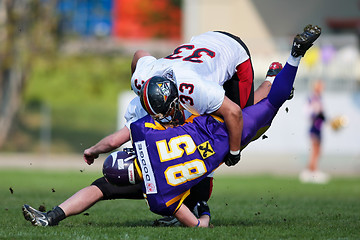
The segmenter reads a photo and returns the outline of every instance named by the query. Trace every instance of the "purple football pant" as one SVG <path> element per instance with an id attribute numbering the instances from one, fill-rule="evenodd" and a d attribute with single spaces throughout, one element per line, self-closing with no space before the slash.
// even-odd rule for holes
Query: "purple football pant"
<path id="1" fill-rule="evenodd" d="M 244 148 L 249 142 L 257 139 L 262 134 L 270 127 L 271 123 L 277 112 L 282 105 L 288 98 L 291 92 L 295 78 L 296 74 L 298 68 L 290 65 L 286 63 L 284 67 L 280 72 L 275 78 L 272 86 L 267 98 L 266 98 L 254 105 L 247 107 L 243 109 L 243 115 L 244 123 L 241 143 Z"/>

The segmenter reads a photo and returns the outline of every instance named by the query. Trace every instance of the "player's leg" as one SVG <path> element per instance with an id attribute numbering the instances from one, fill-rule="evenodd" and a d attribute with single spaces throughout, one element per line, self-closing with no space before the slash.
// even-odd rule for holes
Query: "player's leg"
<path id="1" fill-rule="evenodd" d="M 287 100 L 291 92 L 292 88 L 295 78 L 297 67 L 292 66 L 287 63 L 284 67 L 276 76 L 273 84 L 267 98 L 264 99 L 252 106 L 243 109 L 243 116 L 244 122 L 242 136 L 242 149 L 250 142 L 255 140 L 263 134 L 267 130 L 281 105 Z"/>
<path id="2" fill-rule="evenodd" d="M 270 103 L 272 103 L 274 107 L 278 108 L 288 99 L 291 94 L 292 89 L 298 67 L 300 63 L 301 57 L 305 55 L 306 51 L 312 46 L 314 41 L 319 37 L 321 33 L 321 29 L 317 26 L 308 25 L 304 28 L 304 32 L 295 36 L 292 47 L 291 54 L 288 59 L 283 69 L 275 78 L 268 96 Z"/>
<path id="3" fill-rule="evenodd" d="M 209 199 L 211 195 L 213 187 L 213 177 L 206 177 L 196 185 L 190 189 L 190 193 L 188 197 L 184 200 L 183 204 L 186 205 L 197 217 L 197 208 L 195 208 L 197 204 L 198 203 L 203 201 L 207 202 Z M 155 220 L 153 223 L 154 226 L 179 226 L 181 225 L 177 218 L 173 216 L 165 216 L 165 217 Z"/>
<path id="4" fill-rule="evenodd" d="M 281 106 L 288 98 L 291 91 L 293 82 L 295 78 L 297 67 L 294 67 L 288 64 L 285 65 L 285 66 L 276 77 L 267 98 L 264 99 L 252 106 L 243 109 L 243 129 L 241 142 L 242 144 L 242 149 L 246 147 L 250 142 L 257 139 L 270 127 L 271 123 L 275 116 L 278 110 Z"/>
<path id="5" fill-rule="evenodd" d="M 320 136 L 318 135 L 312 134 L 310 138 L 311 142 L 311 152 L 310 159 L 308 167 L 309 170 L 313 172 L 317 170 L 318 168 L 318 162 L 320 155 Z"/>
<path id="6" fill-rule="evenodd" d="M 267 97 L 254 105 L 246 108 L 243 111 L 243 116 L 244 122 L 242 136 L 242 146 L 244 147 L 250 142 L 255 140 L 263 134 L 269 127 L 278 110 L 282 105 L 289 97 L 290 93 L 291 93 L 297 70 L 297 67 L 290 65 L 288 60 L 284 67 L 276 76 L 273 83 L 269 93 Z M 293 61 L 294 57 L 290 56 L 290 61 Z"/>
<path id="7" fill-rule="evenodd" d="M 268 96 L 269 101 L 273 104 L 274 107 L 279 108 L 281 107 L 284 102 L 288 99 L 291 93 L 293 86 L 296 74 L 298 68 L 298 64 L 295 66 L 289 64 L 289 60 L 291 60 L 295 57 L 290 56 L 288 61 L 285 65 L 284 67 L 276 77 L 273 83 L 269 93 Z M 296 60 L 300 61 L 300 59 L 294 59 Z"/>
<path id="8" fill-rule="evenodd" d="M 207 202 L 209 199 L 211 195 L 213 187 L 213 177 L 206 177 L 200 182 L 196 185 L 190 189 L 190 195 L 186 198 L 183 203 L 191 210 L 193 210 L 198 202 L 203 201 Z M 191 196 L 193 197 L 189 197 L 189 196 Z"/>
<path id="9" fill-rule="evenodd" d="M 99 188 L 97 186 L 91 185 L 80 190 L 62 203 L 58 206 L 58 207 L 62 209 L 66 217 L 79 214 L 86 210 L 92 206 L 97 202 L 103 198 L 103 194 Z M 54 216 L 57 221 L 58 222 L 62 220 L 63 219 L 56 219 L 56 216 Z"/>
<path id="10" fill-rule="evenodd" d="M 58 223 L 67 217 L 81 213 L 89 208 L 97 202 L 102 199 L 103 195 L 101 191 L 97 186 L 93 185 L 86 187 L 77 192 L 58 206 L 47 212 L 41 212 L 35 209 L 30 206 L 25 204 L 23 207 L 23 214 L 26 220 L 30 221 L 33 225 L 38 226 L 51 226 L 58 225 Z"/>
<path id="11" fill-rule="evenodd" d="M 267 98 L 264 99 L 258 103 L 243 110 L 243 114 L 244 124 L 242 136 L 242 145 L 245 146 L 252 141 L 256 139 L 269 127 L 278 110 L 289 97 L 292 91 L 296 74 L 301 58 L 305 53 L 307 49 L 311 47 L 313 42 L 318 38 L 321 32 L 320 27 L 309 25 L 304 28 L 304 32 L 302 34 L 298 34 L 294 39 L 291 55 L 284 67 L 276 76 L 273 83 Z"/>
<path id="12" fill-rule="evenodd" d="M 106 181 L 104 177 L 102 177 L 93 182 L 91 185 L 82 189 L 73 195 L 58 206 L 54 207 L 51 211 L 46 212 L 41 212 L 35 209 L 30 206 L 25 204 L 23 207 L 23 213 L 26 220 L 30 221 L 33 225 L 40 226 L 51 226 L 58 225 L 58 223 L 67 217 L 78 214 L 88 209 L 96 203 L 101 200 L 116 199 L 143 199 L 142 189 L 140 184 L 128 186 L 120 187 L 111 184 Z"/>

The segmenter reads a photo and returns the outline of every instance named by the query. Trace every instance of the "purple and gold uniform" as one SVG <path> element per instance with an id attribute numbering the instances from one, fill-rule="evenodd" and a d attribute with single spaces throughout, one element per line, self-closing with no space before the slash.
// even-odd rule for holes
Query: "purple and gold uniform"
<path id="1" fill-rule="evenodd" d="M 131 131 L 134 148 L 136 151 L 144 182 L 143 189 L 151 211 L 163 215 L 173 215 L 184 199 L 188 196 L 190 188 L 198 183 L 205 177 L 220 165 L 228 150 L 228 135 L 224 124 L 210 116 L 191 117 L 189 120 L 193 123 L 187 123 L 182 126 L 165 129 L 148 115 L 143 118 L 131 124 Z"/>

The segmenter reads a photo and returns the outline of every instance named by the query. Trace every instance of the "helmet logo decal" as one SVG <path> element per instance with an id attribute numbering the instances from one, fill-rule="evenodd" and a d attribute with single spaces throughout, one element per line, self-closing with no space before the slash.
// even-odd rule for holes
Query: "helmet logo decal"
<path id="1" fill-rule="evenodd" d="M 172 69 L 169 69 L 165 71 L 162 77 L 163 77 L 170 80 L 174 81 L 175 77 Z"/>
<path id="2" fill-rule="evenodd" d="M 112 167 L 114 167 L 116 163 L 117 157 L 117 152 L 113 152 L 111 155 L 112 161 Z"/>
<path id="3" fill-rule="evenodd" d="M 159 87 L 162 93 L 164 98 L 164 101 L 165 103 L 168 97 L 169 95 L 170 97 L 170 82 L 168 81 L 164 81 L 166 82 L 159 83 L 157 84 Z"/>
<path id="4" fill-rule="evenodd" d="M 108 156 L 104 162 L 103 167 L 103 174 L 108 182 L 120 186 L 126 186 L 130 184 L 136 184 L 136 174 L 134 170 L 134 160 L 136 157 L 135 153 L 130 153 L 123 151 L 117 151 L 112 153 Z"/>
<path id="5" fill-rule="evenodd" d="M 119 171 L 120 170 L 124 169 L 124 161 L 125 160 L 121 159 L 116 160 L 119 162 L 117 162 L 118 166 Z"/>

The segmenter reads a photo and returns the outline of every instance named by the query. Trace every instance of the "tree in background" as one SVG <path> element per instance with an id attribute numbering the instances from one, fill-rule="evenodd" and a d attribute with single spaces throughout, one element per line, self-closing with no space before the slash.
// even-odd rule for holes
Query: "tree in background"
<path id="1" fill-rule="evenodd" d="M 22 94 L 26 85 L 29 74 L 30 74 L 33 60 L 40 55 L 53 54 L 57 44 L 56 39 L 57 20 L 54 11 L 56 4 L 56 0 L 49 0 L 45 1 L 37 0 L 2 0 L 0 3 L 0 148 L 6 140 L 15 117 L 22 101 Z"/>

